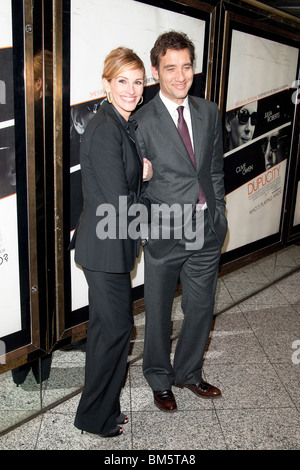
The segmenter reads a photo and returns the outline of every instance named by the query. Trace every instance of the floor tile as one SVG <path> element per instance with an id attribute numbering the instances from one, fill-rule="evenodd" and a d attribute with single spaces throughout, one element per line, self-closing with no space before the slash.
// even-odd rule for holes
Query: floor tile
<path id="1" fill-rule="evenodd" d="M 0 450 L 35 450 L 37 441 L 40 431 L 43 415 L 41 415 L 36 418 L 32 419 L 25 424 L 18 427 L 5 435 L 1 436 L 0 441 Z"/>
<path id="2" fill-rule="evenodd" d="M 300 450 L 300 418 L 293 408 L 278 408 L 275 410 L 269 407 L 268 409 L 234 410 L 218 410 L 217 414 L 220 421 L 226 444 L 229 450 Z"/>
<path id="3" fill-rule="evenodd" d="M 300 342 L 299 340 L 298 350 L 299 352 L 295 357 L 293 362 L 293 357 L 291 363 L 287 364 L 274 364 L 274 368 L 276 371 L 285 389 L 289 395 L 299 413 L 300 411 Z"/>
<path id="4" fill-rule="evenodd" d="M 292 306 L 283 306 L 276 308 L 271 308 L 260 310 L 245 312 L 245 315 L 256 337 L 271 363 L 291 363 L 293 351 L 292 345 L 298 338 L 300 341 L 300 316 Z"/>
<path id="5" fill-rule="evenodd" d="M 248 323 L 243 313 L 238 308 L 235 310 L 231 310 L 215 318 L 210 336 L 209 344 L 204 359 L 204 368 L 206 364 L 239 364 L 248 363 L 267 362 L 268 358 Z"/>
<path id="6" fill-rule="evenodd" d="M 128 372 L 120 398 L 122 411 L 126 413 L 130 421 L 124 428 L 124 435 L 107 440 L 88 433 L 81 434 L 73 425 L 84 377 L 85 355 L 84 347 L 72 351 L 64 350 L 53 353 L 50 377 L 39 386 L 31 371 L 23 384 L 17 387 L 10 373 L 2 374 L 0 382 L 0 416 L 2 429 L 34 415 L 40 408 L 40 389 L 43 393 L 43 406 L 50 405 L 49 410 L 27 421 L 0 437 L 0 450 L 100 450 L 104 452 L 146 450 L 152 451 L 179 450 L 199 451 L 204 450 L 300 450 L 300 246 L 293 245 L 221 277 L 218 281 L 213 324 L 203 364 L 203 379 L 222 389 L 222 397 L 216 400 L 205 400 L 197 397 L 188 389 L 173 388 L 178 408 L 176 413 L 164 413 L 154 405 L 152 392 L 143 375 L 142 363 L 145 317 L 144 312 L 134 317 L 134 331 L 129 358 Z M 170 343 L 170 358 L 173 359 L 182 320 L 181 299 L 180 294 L 174 298 L 172 313 L 172 339 Z M 56 407 L 50 407 L 54 400 L 63 400 Z M 65 394 L 72 394 L 72 398 L 64 401 Z"/>
<path id="7" fill-rule="evenodd" d="M 288 305 L 289 303 L 287 299 L 283 296 L 275 286 L 271 286 L 253 296 L 246 300 L 241 302 L 239 305 L 240 309 L 244 312 L 251 310 L 261 310 L 264 308 L 269 308 L 273 306 L 275 307 Z"/>
<path id="8" fill-rule="evenodd" d="M 143 449 L 154 450 L 168 450 L 172 451 L 176 450 L 192 450 L 227 449 L 216 414 L 213 410 L 192 411 L 178 412 L 170 414 L 158 412 L 151 413 L 136 413 L 133 417 L 133 449 L 139 450 Z"/>
<path id="9" fill-rule="evenodd" d="M 131 437 L 129 432 L 115 438 L 102 438 L 93 434 L 85 433 L 81 434 L 81 431 L 74 427 L 74 420 L 75 414 L 71 415 L 71 414 L 50 413 L 44 415 L 41 425 L 39 436 L 37 442 L 36 450 L 50 450 L 54 449 L 59 450 L 105 450 L 110 449 L 123 450 L 131 448 Z"/>
<path id="10" fill-rule="evenodd" d="M 266 408 L 289 407 L 294 405 L 287 391 L 283 386 L 281 381 L 272 364 L 266 363 L 249 364 L 245 363 L 239 364 L 209 366 L 205 366 L 204 370 L 207 377 L 212 375 L 222 392 L 222 398 L 214 401 L 214 405 L 216 409 L 257 409 Z"/>

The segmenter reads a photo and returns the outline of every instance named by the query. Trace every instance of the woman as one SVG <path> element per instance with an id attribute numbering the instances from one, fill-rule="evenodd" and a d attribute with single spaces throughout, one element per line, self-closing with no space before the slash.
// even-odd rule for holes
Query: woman
<path id="1" fill-rule="evenodd" d="M 128 227 L 130 220 L 128 210 L 133 204 L 142 203 L 149 204 L 140 197 L 142 181 L 152 178 L 152 164 L 146 159 L 142 162 L 138 154 L 135 144 L 134 121 L 130 118 L 131 113 L 142 100 L 145 72 L 143 62 L 132 50 L 121 47 L 112 51 L 105 59 L 103 75 L 103 83 L 107 96 L 96 115 L 89 121 L 81 143 L 80 157 L 84 203 L 75 242 L 75 262 L 82 266 L 89 288 L 89 321 L 87 338 L 85 387 L 80 401 L 75 420 L 75 427 L 107 438 L 122 434 L 123 430 L 119 425 L 128 422 L 127 418 L 120 410 L 119 396 L 126 371 L 127 359 L 133 325 L 130 274 L 140 247 L 140 240 L 133 240 L 128 235 Z"/>

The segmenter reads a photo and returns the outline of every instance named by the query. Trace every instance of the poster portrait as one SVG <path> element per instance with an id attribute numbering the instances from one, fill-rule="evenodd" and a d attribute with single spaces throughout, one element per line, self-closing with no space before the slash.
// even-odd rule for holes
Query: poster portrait
<path id="1" fill-rule="evenodd" d="M 286 181 L 290 155 L 295 111 L 295 104 L 292 97 L 294 91 L 292 87 L 297 74 L 299 48 L 233 29 L 231 37 L 227 94 L 225 104 L 224 129 L 224 161 L 228 232 L 223 251 L 228 252 L 278 233 L 280 228 Z"/>
<path id="2" fill-rule="evenodd" d="M 203 74 L 205 38 L 207 31 L 207 25 L 205 21 L 199 18 L 132 0 L 123 0 L 99 1 L 88 0 L 84 3 L 79 0 L 72 0 L 70 12 L 71 19 L 70 66 L 70 215 L 71 238 L 80 214 L 82 205 L 81 182 L 79 155 L 79 147 L 82 136 L 87 124 L 97 111 L 102 101 L 105 97 L 101 76 L 105 57 L 113 49 L 121 45 L 133 49 L 143 61 L 146 69 L 146 84 L 145 93 L 153 87 L 156 83 L 152 76 L 150 60 L 150 51 L 157 37 L 163 32 L 172 29 L 179 30 L 187 33 L 195 45 L 196 54 L 195 73 L 195 81 Z M 88 304 L 87 285 L 82 271 L 74 262 L 74 250 L 71 250 L 71 283 L 72 311 L 77 310 Z M 138 287 L 143 284 L 143 256 L 142 251 L 132 274 L 132 288 Z"/>
<path id="3" fill-rule="evenodd" d="M 21 330 L 21 325 L 20 285 L 17 211 L 16 178 L 14 119 L 13 69 L 12 22 L 11 0 L 3 0 L 1 5 L 0 28 L 0 222 L 0 283 L 1 287 L 0 304 L 0 339 Z"/>

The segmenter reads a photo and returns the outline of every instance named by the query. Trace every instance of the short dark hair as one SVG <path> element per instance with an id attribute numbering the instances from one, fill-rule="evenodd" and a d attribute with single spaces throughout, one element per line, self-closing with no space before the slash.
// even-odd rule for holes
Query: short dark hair
<path id="1" fill-rule="evenodd" d="M 168 49 L 179 50 L 188 49 L 190 53 L 191 64 L 193 64 L 195 57 L 195 48 L 193 43 L 188 37 L 185 33 L 173 31 L 169 31 L 160 35 L 157 39 L 150 53 L 151 65 L 157 69 L 158 69 L 159 63 L 160 58 L 164 56 Z"/>

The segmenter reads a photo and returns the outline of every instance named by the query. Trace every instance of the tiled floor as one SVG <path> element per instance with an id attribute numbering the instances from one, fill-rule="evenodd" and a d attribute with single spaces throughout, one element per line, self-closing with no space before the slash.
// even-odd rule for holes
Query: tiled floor
<path id="1" fill-rule="evenodd" d="M 124 428 L 124 434 L 118 438 L 104 439 L 88 434 L 81 434 L 73 425 L 74 416 L 79 398 L 77 395 L 4 435 L 0 439 L 0 449 L 15 450 L 110 450 L 114 451 L 155 450 L 268 450 L 300 450 L 300 246 L 294 245 L 219 279 L 216 301 L 216 315 L 204 364 L 204 378 L 222 389 L 223 397 L 215 401 L 199 399 L 186 389 L 174 389 L 179 409 L 177 413 L 168 414 L 161 412 L 154 406 L 152 394 L 142 374 L 141 359 L 130 363 L 127 380 L 121 396 L 122 410 L 128 414 L 130 421 Z M 62 379 L 66 365 L 66 353 L 57 351 L 52 365 L 54 372 L 45 389 L 45 400 L 53 401 L 56 391 L 54 383 L 55 377 Z M 84 351 L 77 351 L 70 354 L 69 367 L 73 368 L 74 376 L 82 378 L 84 367 Z M 143 314 L 136 316 L 136 333 L 131 359 L 142 351 Z M 174 301 L 173 328 L 175 337 L 181 322 L 180 296 Z M 177 344 L 174 338 L 172 348 Z"/>

